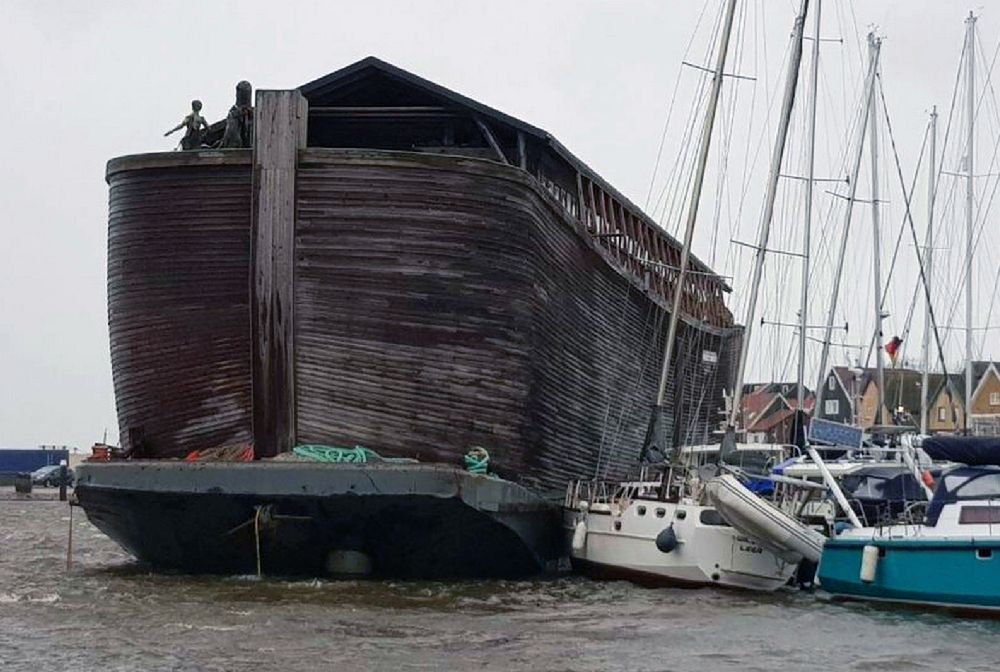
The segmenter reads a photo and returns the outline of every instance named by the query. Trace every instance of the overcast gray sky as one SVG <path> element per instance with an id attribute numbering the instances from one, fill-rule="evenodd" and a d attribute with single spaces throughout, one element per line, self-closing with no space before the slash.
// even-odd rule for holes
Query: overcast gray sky
<path id="1" fill-rule="evenodd" d="M 175 141 L 161 136 L 187 113 L 189 100 L 200 97 L 209 120 L 221 119 L 231 102 L 234 82 L 246 78 L 259 88 L 291 88 L 371 54 L 547 129 L 634 201 L 645 203 L 667 109 L 684 58 L 703 63 L 720 0 L 657 0 L 516 2 L 437 1 L 295 2 L 58 2 L 6 0 L 0 4 L 0 127 L 4 131 L 0 189 L 0 447 L 20 447 L 48 443 L 90 446 L 107 429 L 113 441 L 117 433 L 109 360 L 105 300 L 107 189 L 103 179 L 105 162 L 116 155 L 172 149 Z M 907 179 L 911 177 L 931 104 L 949 110 L 968 9 L 981 13 L 979 28 L 984 52 L 982 82 L 1000 36 L 1000 5 L 930 0 L 826 0 L 824 34 L 846 42 L 824 43 L 822 76 L 830 75 L 847 94 L 827 91 L 826 164 L 821 156 L 817 171 L 833 171 L 860 82 L 860 40 L 872 24 L 884 34 L 883 65 L 886 93 Z M 735 276 L 733 306 L 739 315 L 748 255 L 730 250 L 729 237 L 754 238 L 763 185 L 762 170 L 772 139 L 768 134 L 761 154 L 756 139 L 769 116 L 756 115 L 757 130 L 729 140 L 734 155 L 758 153 L 755 163 L 709 197 L 699 224 L 698 253 L 710 257 L 714 216 L 717 266 Z M 758 82 L 726 85 L 744 87 L 730 102 L 730 125 L 774 98 L 796 1 L 747 0 L 740 40 L 751 57 L 738 64 Z M 685 68 L 663 152 L 662 165 L 675 164 L 698 72 Z M 755 377 L 791 376 L 787 355 L 790 332 L 768 332 L 751 368 Z M 870 280 L 857 264 L 843 317 L 856 325 L 849 339 L 862 340 Z M 763 304 L 767 318 L 794 320 L 795 292 L 783 297 L 780 291 L 796 284 L 773 272 Z M 915 269 L 912 246 L 903 246 L 904 272 L 891 296 L 890 310 L 900 321 L 911 299 Z M 886 261 L 903 213 L 890 157 L 882 156 L 892 215 L 885 218 Z M 996 110 L 990 106 L 978 159 L 987 166 L 996 144 Z M 980 300 L 989 301 L 996 272 L 996 252 L 981 262 Z M 742 191 L 746 183 L 745 208 L 715 208 L 712 199 Z M 866 213 L 854 226 L 869 236 L 851 243 L 859 259 L 871 245 Z M 985 354 L 998 355 L 995 330 L 978 335 Z M 810 309 L 810 321 L 821 319 L 826 298 Z M 795 247 L 793 233 L 773 244 Z M 942 294 L 942 303 L 954 304 L 953 287 Z M 818 219 L 828 210 L 828 199 L 816 204 Z"/>

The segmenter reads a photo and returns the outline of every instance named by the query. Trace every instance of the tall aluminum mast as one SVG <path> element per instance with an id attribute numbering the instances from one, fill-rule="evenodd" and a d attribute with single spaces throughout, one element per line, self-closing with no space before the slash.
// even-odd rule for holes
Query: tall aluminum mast
<path id="1" fill-rule="evenodd" d="M 799 321 L 798 365 L 797 378 L 797 409 L 804 412 L 805 396 L 805 354 L 807 335 L 808 282 L 810 266 L 810 242 L 813 196 L 815 157 L 816 111 L 818 92 L 818 73 L 822 0 L 814 0 L 814 31 L 807 114 L 809 127 L 807 151 L 807 168 L 802 251 L 803 256 Z"/>
<path id="2" fill-rule="evenodd" d="M 764 209 L 756 247 L 753 277 L 744 328 L 732 405 L 727 430 L 727 437 L 735 428 L 739 417 L 744 377 L 757 300 L 769 236 L 781 166 L 784 154 L 791 115 L 794 106 L 801 60 L 805 18 L 808 10 L 809 0 L 802 0 L 799 13 L 795 21 L 792 38 L 792 50 L 787 69 L 780 121 L 775 144 L 772 154 Z"/>
<path id="3" fill-rule="evenodd" d="M 816 415 L 823 411 L 822 404 L 824 400 L 826 373 L 833 327 L 838 301 L 850 227 L 856 195 L 859 169 L 862 158 L 864 141 L 872 99 L 874 98 L 875 78 L 880 51 L 880 43 L 876 42 L 876 48 L 869 53 L 869 64 L 865 87 L 866 99 L 861 109 L 861 116 L 856 132 L 855 145 L 848 185 L 848 195 L 845 211 L 845 220 L 840 242 L 840 247 L 832 294 L 822 346 L 816 396 Z"/>
<path id="4" fill-rule="evenodd" d="M 681 306 L 690 254 L 715 119 L 724 75 L 724 71 L 734 18 L 736 0 L 727 0 L 723 25 L 700 143 L 697 167 L 690 198 L 680 263 L 675 281 L 669 325 L 654 413 L 650 425 L 650 432 L 643 450 L 644 454 L 652 438 L 659 444 L 659 437 L 655 436 L 661 424 L 662 410 L 681 311 Z M 660 450 L 666 446 L 656 445 Z"/>
<path id="5" fill-rule="evenodd" d="M 879 151 L 878 140 L 877 96 L 872 95 L 870 99 L 870 137 L 872 222 L 873 226 L 873 271 L 876 348 L 876 361 L 878 396 L 878 403 L 874 418 L 875 424 L 884 424 L 887 420 L 882 417 L 885 401 L 884 359 L 883 354 L 884 347 L 881 276 L 880 239 L 880 216 L 878 160 Z M 879 51 L 881 41 L 872 33 L 868 33 L 869 52 L 873 54 Z"/>
<path id="6" fill-rule="evenodd" d="M 967 111 L 966 198 L 966 251 L 965 270 L 966 292 L 966 329 L 965 348 L 966 352 L 964 429 L 968 434 L 972 400 L 973 306 L 972 264 L 973 258 L 974 196 L 974 147 L 975 97 L 975 30 L 976 18 L 971 12 L 966 20 L 967 98 Z"/>
<path id="7" fill-rule="evenodd" d="M 927 193 L 927 228 L 926 232 L 924 274 L 927 286 L 925 290 L 925 306 L 922 357 L 921 412 L 921 421 L 920 430 L 925 436 L 928 432 L 929 375 L 931 320 L 930 290 L 932 277 L 934 208 L 936 168 L 936 150 L 937 110 L 934 106 L 930 116 L 929 143 L 929 159 Z"/>

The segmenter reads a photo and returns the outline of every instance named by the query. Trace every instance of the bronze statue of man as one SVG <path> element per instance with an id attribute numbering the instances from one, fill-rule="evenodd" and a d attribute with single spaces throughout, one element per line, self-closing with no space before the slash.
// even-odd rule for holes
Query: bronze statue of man
<path id="1" fill-rule="evenodd" d="M 192 112 L 184 118 L 180 124 L 165 133 L 164 138 L 183 128 L 187 130 L 181 140 L 180 145 L 183 150 L 195 150 L 201 148 L 202 144 L 203 130 L 207 130 L 209 126 L 204 118 L 200 114 L 202 107 L 201 101 L 197 100 L 191 101 Z"/>
<path id="2" fill-rule="evenodd" d="M 221 148 L 251 148 L 253 140 L 253 122 L 252 89 L 250 83 L 244 80 L 239 82 L 236 87 L 236 101 L 227 115 L 223 137 L 221 143 Z"/>

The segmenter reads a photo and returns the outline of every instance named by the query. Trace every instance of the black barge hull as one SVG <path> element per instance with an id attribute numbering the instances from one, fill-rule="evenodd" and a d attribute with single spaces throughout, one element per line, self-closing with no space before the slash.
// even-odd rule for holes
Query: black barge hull
<path id="1" fill-rule="evenodd" d="M 558 507 L 507 481 L 436 465 L 337 465 L 296 462 L 250 463 L 193 463 L 158 461 L 81 465 L 75 495 L 91 522 L 136 558 L 159 568 L 199 573 L 250 574 L 257 572 L 258 546 L 261 572 L 273 575 L 323 575 L 331 572 L 331 554 L 348 551 L 369 559 L 371 576 L 404 578 L 519 577 L 554 569 L 559 556 Z"/>

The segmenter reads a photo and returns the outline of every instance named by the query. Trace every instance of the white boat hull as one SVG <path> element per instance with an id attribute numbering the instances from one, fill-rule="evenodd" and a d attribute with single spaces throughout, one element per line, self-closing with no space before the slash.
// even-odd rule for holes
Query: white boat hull
<path id="1" fill-rule="evenodd" d="M 788 563 L 764 548 L 753 539 L 724 524 L 714 509 L 690 502 L 672 503 L 654 500 L 636 499 L 620 510 L 617 505 L 605 505 L 584 511 L 566 507 L 563 511 L 563 523 L 567 545 L 575 569 L 596 578 L 626 579 L 645 585 L 716 586 L 763 591 L 772 591 L 786 584 L 796 571 L 796 563 Z M 672 523 L 677 541 L 676 547 L 668 553 L 657 549 L 656 537 Z M 586 526 L 584 535 L 580 529 L 580 521 Z"/>

